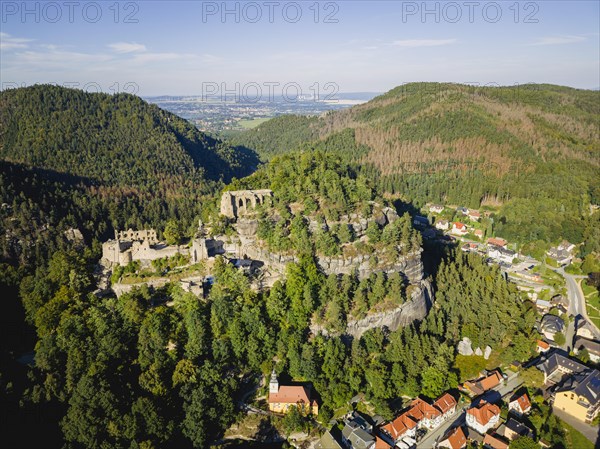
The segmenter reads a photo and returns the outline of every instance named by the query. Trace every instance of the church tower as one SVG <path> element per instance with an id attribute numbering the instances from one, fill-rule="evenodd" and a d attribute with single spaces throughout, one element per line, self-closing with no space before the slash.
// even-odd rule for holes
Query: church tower
<path id="1" fill-rule="evenodd" d="M 270 380 L 269 388 L 269 392 L 272 394 L 277 394 L 279 389 L 279 385 L 276 373 L 275 374 L 275 369 L 273 369 Z"/>

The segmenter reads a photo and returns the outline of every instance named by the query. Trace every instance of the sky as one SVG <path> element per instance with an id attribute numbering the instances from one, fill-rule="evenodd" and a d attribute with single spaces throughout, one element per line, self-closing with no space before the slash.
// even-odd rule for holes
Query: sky
<path id="1" fill-rule="evenodd" d="M 175 1 L 76 1 L 38 2 L 0 1 L 0 80 L 2 89 L 38 83 L 52 83 L 108 93 L 125 91 L 142 95 L 194 95 L 229 92 L 250 97 L 299 93 L 384 92 L 404 83 L 416 81 L 458 82 L 479 85 L 510 85 L 526 83 L 550 83 L 581 88 L 598 88 L 600 84 L 600 1 L 549 1 L 501 1 L 427 2 L 383 1 L 290 2 L 284 1 L 229 2 Z"/>

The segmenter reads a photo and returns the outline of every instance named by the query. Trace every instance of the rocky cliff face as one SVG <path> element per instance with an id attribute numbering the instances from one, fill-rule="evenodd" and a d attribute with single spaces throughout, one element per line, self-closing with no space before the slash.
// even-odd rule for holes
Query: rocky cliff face
<path id="1" fill-rule="evenodd" d="M 318 264 L 327 275 L 332 274 L 350 274 L 357 270 L 359 279 L 367 278 L 372 272 L 384 272 L 388 273 L 399 272 L 411 284 L 419 283 L 423 278 L 423 265 L 421 259 L 421 254 L 422 250 L 401 257 L 393 263 L 385 265 L 379 264 L 372 265 L 372 256 L 368 255 L 362 255 L 351 258 L 338 258 L 318 257 Z"/>
<path id="2" fill-rule="evenodd" d="M 347 323 L 346 333 L 355 338 L 360 338 L 361 335 L 368 330 L 377 327 L 385 327 L 392 331 L 409 324 L 415 321 L 419 321 L 425 318 L 433 302 L 433 292 L 429 281 L 423 280 L 413 292 L 410 300 L 400 306 L 392 311 L 379 313 L 370 315 L 360 320 L 351 321 Z"/>
<path id="3" fill-rule="evenodd" d="M 432 288 L 429 281 L 423 280 L 417 285 L 412 294 L 410 300 L 393 310 L 369 315 L 359 320 L 352 320 L 347 323 L 345 334 L 354 338 L 358 338 L 369 329 L 385 327 L 391 331 L 410 324 L 415 321 L 419 321 L 425 318 L 434 301 Z M 328 334 L 327 330 L 320 326 L 316 325 L 312 325 L 311 330 L 314 334 L 319 333 Z"/>

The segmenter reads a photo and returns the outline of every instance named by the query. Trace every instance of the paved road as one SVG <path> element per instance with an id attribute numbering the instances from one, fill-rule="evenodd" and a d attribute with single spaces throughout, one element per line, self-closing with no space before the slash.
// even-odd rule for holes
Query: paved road
<path id="1" fill-rule="evenodd" d="M 555 269 L 555 271 L 565 277 L 569 302 L 569 313 L 576 317 L 580 314 L 582 316 L 592 325 L 596 339 L 600 339 L 600 331 L 590 320 L 587 314 L 585 296 L 577 280 L 586 278 L 583 276 L 578 276 L 565 273 L 564 268 Z"/>
<path id="2" fill-rule="evenodd" d="M 448 429 L 462 425 L 465 421 L 465 410 L 471 404 L 466 404 L 461 407 L 458 407 L 454 414 L 445 421 L 437 428 L 428 432 L 424 438 L 417 443 L 417 449 L 430 449 L 434 448 L 437 441 L 439 439 L 448 431 Z"/>
<path id="3" fill-rule="evenodd" d="M 456 412 L 437 428 L 427 433 L 425 437 L 417 444 L 417 449 L 429 449 L 434 448 L 437 441 L 450 429 L 465 424 L 466 410 L 472 404 L 468 403 L 462 406 L 457 408 Z M 479 398 L 484 399 L 497 404 L 501 398 L 510 394 L 521 386 L 522 382 L 517 372 L 510 376 L 507 380 L 492 390 L 488 391 Z"/>
<path id="4" fill-rule="evenodd" d="M 583 422 L 567 414 L 563 411 L 553 407 L 552 412 L 558 417 L 565 422 L 573 427 L 580 432 L 597 447 L 600 447 L 599 428 L 596 426 L 590 425 Z"/>

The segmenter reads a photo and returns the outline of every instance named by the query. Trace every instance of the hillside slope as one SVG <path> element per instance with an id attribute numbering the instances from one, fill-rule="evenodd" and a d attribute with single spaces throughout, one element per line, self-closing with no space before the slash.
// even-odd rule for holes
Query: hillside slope
<path id="1" fill-rule="evenodd" d="M 89 178 L 100 184 L 114 186 L 129 186 L 148 191 L 169 190 L 186 183 L 200 185 L 205 180 L 228 180 L 232 177 L 246 174 L 244 166 L 252 167 L 252 162 L 219 141 L 206 136 L 186 121 L 134 96 L 126 94 L 109 95 L 93 93 L 47 85 L 36 85 L 31 87 L 4 91 L 0 95 L 0 157 L 4 160 Z"/>
<path id="2" fill-rule="evenodd" d="M 600 93 L 550 85 L 530 85 L 497 88 L 489 87 L 480 88 L 455 84 L 417 83 L 398 87 L 364 104 L 311 119 L 277 118 L 237 137 L 232 143 L 254 149 L 265 159 L 279 153 L 299 148 L 315 147 L 340 153 L 360 164 L 364 172 L 377 181 L 381 190 L 413 202 L 419 206 L 431 201 L 477 208 L 488 206 L 498 212 L 496 226 L 512 238 L 520 240 L 555 240 L 561 237 L 581 240 L 590 203 L 600 204 L 600 130 L 598 124 L 600 113 Z"/>

